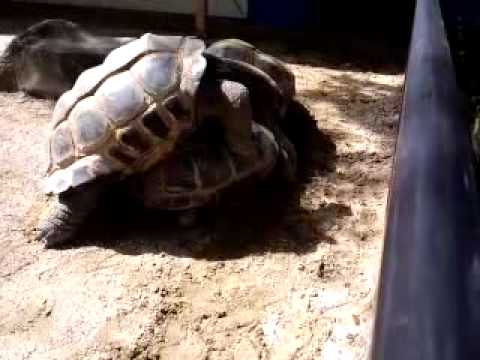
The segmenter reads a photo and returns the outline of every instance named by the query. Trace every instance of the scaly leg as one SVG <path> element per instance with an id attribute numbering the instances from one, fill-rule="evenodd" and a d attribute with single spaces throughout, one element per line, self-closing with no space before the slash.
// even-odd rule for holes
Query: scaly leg
<path id="1" fill-rule="evenodd" d="M 262 124 L 270 130 L 273 134 L 280 147 L 280 151 L 279 164 L 281 173 L 286 180 L 292 182 L 296 180 L 297 172 L 297 153 L 295 147 L 281 129 L 279 125 L 279 122 L 281 114 L 277 111 L 262 102 L 262 99 L 258 98 L 252 98 L 253 106 L 253 114 L 254 120 L 260 124 Z"/>
<path id="2" fill-rule="evenodd" d="M 42 241 L 46 248 L 52 248 L 63 244 L 71 240 L 75 235 L 80 227 L 96 207 L 108 184 L 106 181 L 102 180 L 86 184 L 77 188 L 69 190 L 54 197 L 48 206 L 39 226 L 37 240 Z"/>

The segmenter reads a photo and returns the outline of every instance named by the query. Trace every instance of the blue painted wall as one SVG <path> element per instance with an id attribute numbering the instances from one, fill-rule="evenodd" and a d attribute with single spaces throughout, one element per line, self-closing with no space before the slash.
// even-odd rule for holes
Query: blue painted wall
<path id="1" fill-rule="evenodd" d="M 316 16 L 315 7 L 316 0 L 249 0 L 249 20 L 254 24 L 277 28 L 282 28 L 292 30 L 303 30 L 312 26 L 315 21 Z"/>
<path id="2" fill-rule="evenodd" d="M 391 32 L 398 32 L 409 35 L 412 24 L 415 0 L 400 0 L 396 1 L 374 0 L 255 0 L 249 0 L 249 9 L 248 20 L 256 25 L 299 31 L 306 30 L 350 31 Z"/>

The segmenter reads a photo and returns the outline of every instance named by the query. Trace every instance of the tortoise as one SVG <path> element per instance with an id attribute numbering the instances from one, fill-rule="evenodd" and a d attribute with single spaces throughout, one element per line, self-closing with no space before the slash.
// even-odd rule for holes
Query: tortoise
<path id="1" fill-rule="evenodd" d="M 61 96 L 54 109 L 49 151 L 50 159 L 45 191 L 57 195 L 56 200 L 48 209 L 38 237 L 48 246 L 54 246 L 70 239 L 112 181 L 117 181 L 133 174 L 142 173 L 143 189 L 142 196 L 147 206 L 165 208 L 188 208 L 202 205 L 214 194 L 234 182 L 258 173 L 265 174 L 271 170 L 280 151 L 288 168 L 295 168 L 295 157 L 293 148 L 274 123 L 267 121 L 263 124 L 258 114 L 280 113 L 286 97 L 275 81 L 265 72 L 246 62 L 224 58 L 213 51 L 209 54 L 200 38 L 146 34 L 139 38 L 112 51 L 101 65 L 86 70 L 77 80 L 73 88 Z M 222 122 L 227 146 L 213 156 L 192 155 L 183 157 L 182 164 L 189 163 L 189 167 L 182 169 L 184 175 L 164 176 L 174 174 L 180 168 L 167 161 L 179 144 L 186 141 L 198 123 L 205 122 L 213 117 Z M 254 94 L 260 92 L 263 98 L 262 106 L 268 110 L 253 111 L 248 90 Z M 234 81 L 243 81 L 246 86 Z"/>
<path id="2" fill-rule="evenodd" d="M 32 96 L 44 98 L 56 98 L 72 87 L 77 77 L 85 70 L 93 66 L 100 64 L 111 51 L 132 40 L 134 38 L 116 38 L 95 36 L 75 23 L 61 19 L 47 19 L 31 26 L 12 40 L 0 56 L 0 91 L 23 91 Z"/>

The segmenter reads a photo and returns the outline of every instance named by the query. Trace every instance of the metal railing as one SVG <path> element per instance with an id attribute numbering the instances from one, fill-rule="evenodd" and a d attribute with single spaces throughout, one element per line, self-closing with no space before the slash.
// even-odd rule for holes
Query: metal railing
<path id="1" fill-rule="evenodd" d="M 479 342 L 480 303 L 475 301 L 480 284 L 477 280 L 480 267 L 478 252 L 480 213 L 473 152 L 470 140 L 468 118 L 464 110 L 462 95 L 458 87 L 438 0 L 418 0 L 417 4 L 409 53 L 398 137 L 390 187 L 383 257 L 378 293 L 376 317 L 371 354 L 372 360 L 439 360 L 480 359 L 475 344 Z"/>

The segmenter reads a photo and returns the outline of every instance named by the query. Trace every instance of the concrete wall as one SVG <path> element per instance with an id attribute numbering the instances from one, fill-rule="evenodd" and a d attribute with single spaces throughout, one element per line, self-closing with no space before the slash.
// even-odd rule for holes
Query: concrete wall
<path id="1" fill-rule="evenodd" d="M 24 2 L 56 4 L 92 7 L 98 7 L 154 11 L 171 13 L 192 14 L 194 10 L 194 0 L 13 0 L 19 2 Z M 246 18 L 248 14 L 248 0 L 209 0 L 209 15 L 237 18 Z"/>

